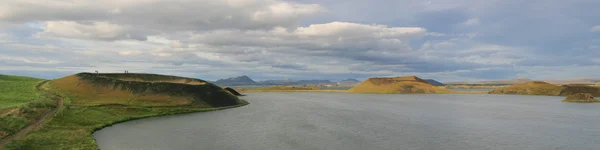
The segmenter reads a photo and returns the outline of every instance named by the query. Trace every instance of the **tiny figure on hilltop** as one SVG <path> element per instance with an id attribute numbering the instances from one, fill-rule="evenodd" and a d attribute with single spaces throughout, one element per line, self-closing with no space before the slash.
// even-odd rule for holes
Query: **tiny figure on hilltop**
<path id="1" fill-rule="evenodd" d="M 98 74 L 98 72 L 99 71 L 95 70 L 95 73 Z"/>

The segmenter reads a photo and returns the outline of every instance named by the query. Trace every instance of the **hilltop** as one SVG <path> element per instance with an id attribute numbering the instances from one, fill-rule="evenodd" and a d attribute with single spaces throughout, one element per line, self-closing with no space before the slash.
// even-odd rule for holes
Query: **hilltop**
<path id="1" fill-rule="evenodd" d="M 233 77 L 224 79 L 220 79 L 214 82 L 214 84 L 225 86 L 232 86 L 249 85 L 256 85 L 257 83 L 249 77 L 244 75 L 243 76 Z"/>
<path id="2" fill-rule="evenodd" d="M 437 86 L 444 86 L 446 85 L 442 83 L 433 79 L 424 79 L 425 81 L 432 85 Z"/>
<path id="3" fill-rule="evenodd" d="M 83 105 L 98 105 L 115 104 L 130 105 L 153 106 L 169 106 L 199 104 L 206 104 L 210 106 L 216 107 L 232 105 L 236 105 L 238 99 L 219 87 L 203 80 L 189 78 L 152 74 L 134 74 L 130 73 L 124 74 L 102 74 L 80 73 L 78 74 L 65 77 L 50 82 L 51 86 L 55 87 L 59 92 L 71 93 L 71 96 L 76 98 L 72 103 Z"/>
<path id="4" fill-rule="evenodd" d="M 451 91 L 429 84 L 428 82 L 422 79 L 415 76 L 402 76 L 404 77 L 381 78 L 370 78 L 362 82 L 347 91 L 354 93 L 373 93 L 392 94 L 415 93 L 450 93 Z"/>
<path id="5" fill-rule="evenodd" d="M 535 95 L 539 95 L 562 96 L 567 96 L 572 94 L 581 93 L 589 93 L 595 96 L 600 96 L 600 88 L 591 86 L 583 85 L 569 84 L 571 85 L 556 85 L 545 82 L 539 81 L 534 81 L 530 82 L 517 84 L 506 87 L 493 90 L 488 93 L 493 94 L 514 94 Z"/>

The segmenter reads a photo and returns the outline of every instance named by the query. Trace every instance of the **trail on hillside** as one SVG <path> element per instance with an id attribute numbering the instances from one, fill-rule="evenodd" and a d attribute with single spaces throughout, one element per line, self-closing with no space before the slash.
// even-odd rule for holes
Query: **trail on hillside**
<path id="1" fill-rule="evenodd" d="M 21 138 L 22 137 L 31 131 L 38 128 L 42 124 L 56 112 L 64 107 L 63 97 L 60 96 L 49 92 L 47 92 L 40 88 L 40 87 L 45 84 L 50 80 L 47 80 L 42 82 L 35 87 L 38 92 L 42 92 L 49 95 L 52 95 L 51 98 L 56 101 L 58 102 L 58 106 L 45 113 L 33 123 L 29 125 L 28 126 L 17 133 L 0 140 L 0 148 L 2 148 L 5 144 L 13 139 Z"/>

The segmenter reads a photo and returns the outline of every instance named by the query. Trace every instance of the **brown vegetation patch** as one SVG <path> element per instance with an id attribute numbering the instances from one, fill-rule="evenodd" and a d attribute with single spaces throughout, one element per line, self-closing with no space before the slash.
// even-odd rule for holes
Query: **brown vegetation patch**
<path id="1" fill-rule="evenodd" d="M 2 139 L 7 136 L 9 135 L 5 132 L 1 130 L 0 131 L 0 139 Z"/>
<path id="2" fill-rule="evenodd" d="M 598 100 L 594 99 L 593 95 L 589 93 L 575 93 L 577 94 L 572 94 L 568 95 L 566 99 L 563 101 L 568 102 L 600 102 L 600 100 Z"/>
<path id="3" fill-rule="evenodd" d="M 600 88 L 598 87 L 591 86 L 585 85 L 569 84 L 571 85 L 563 85 L 564 89 L 560 94 L 561 95 L 565 96 L 580 93 L 588 93 L 594 96 L 600 96 Z"/>

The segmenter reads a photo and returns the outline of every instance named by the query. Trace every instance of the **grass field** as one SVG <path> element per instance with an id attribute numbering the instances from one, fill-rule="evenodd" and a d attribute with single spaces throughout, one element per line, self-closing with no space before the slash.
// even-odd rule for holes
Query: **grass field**
<path id="1" fill-rule="evenodd" d="M 26 104 L 31 101 L 39 99 L 40 95 L 36 92 L 35 87 L 39 82 L 43 81 L 43 79 L 40 79 L 25 77 L 16 76 L 0 75 L 0 94 L 0 109 L 3 109 L 20 106 Z"/>
<path id="2" fill-rule="evenodd" d="M 90 136 L 93 132 L 106 126 L 125 121 L 142 118 L 155 116 L 215 110 L 242 106 L 249 103 L 228 93 L 215 85 L 204 83 L 201 80 L 158 75 L 134 74 L 110 74 L 111 79 L 96 79 L 107 83 L 92 82 L 86 77 L 78 78 L 71 76 L 47 82 L 43 87 L 42 97 L 58 97 L 64 101 L 64 107 L 60 108 L 51 118 L 47 120 L 36 130 L 31 131 L 23 137 L 11 141 L 4 145 L 4 149 L 98 149 L 95 140 Z M 187 103 L 179 103 L 180 99 L 185 100 Z M 15 120 L 13 124 L 24 124 Z M 14 131 L 19 131 L 17 127 L 12 127 Z M 220 101 L 227 103 L 216 103 Z"/>
<path id="3" fill-rule="evenodd" d="M 0 75 L 0 140 L 16 133 L 30 124 L 46 112 L 55 107 L 56 107 L 56 103 L 44 94 L 37 91 L 36 86 L 44 80 L 40 79 L 16 76 Z"/>
<path id="4" fill-rule="evenodd" d="M 10 149 L 76 149 L 85 150 L 87 149 L 94 150 L 98 149 L 96 142 L 91 135 L 95 131 L 104 127 L 121 122 L 142 118 L 165 115 L 216 110 L 230 107 L 215 108 L 201 107 L 145 107 L 115 106 L 110 107 L 102 106 L 91 106 L 89 107 L 74 107 L 63 110 L 54 117 L 39 130 L 31 132 L 25 137 L 21 139 L 13 141 L 7 144 L 5 148 Z M 241 106 L 248 103 L 243 101 L 243 103 L 232 107 Z"/>

